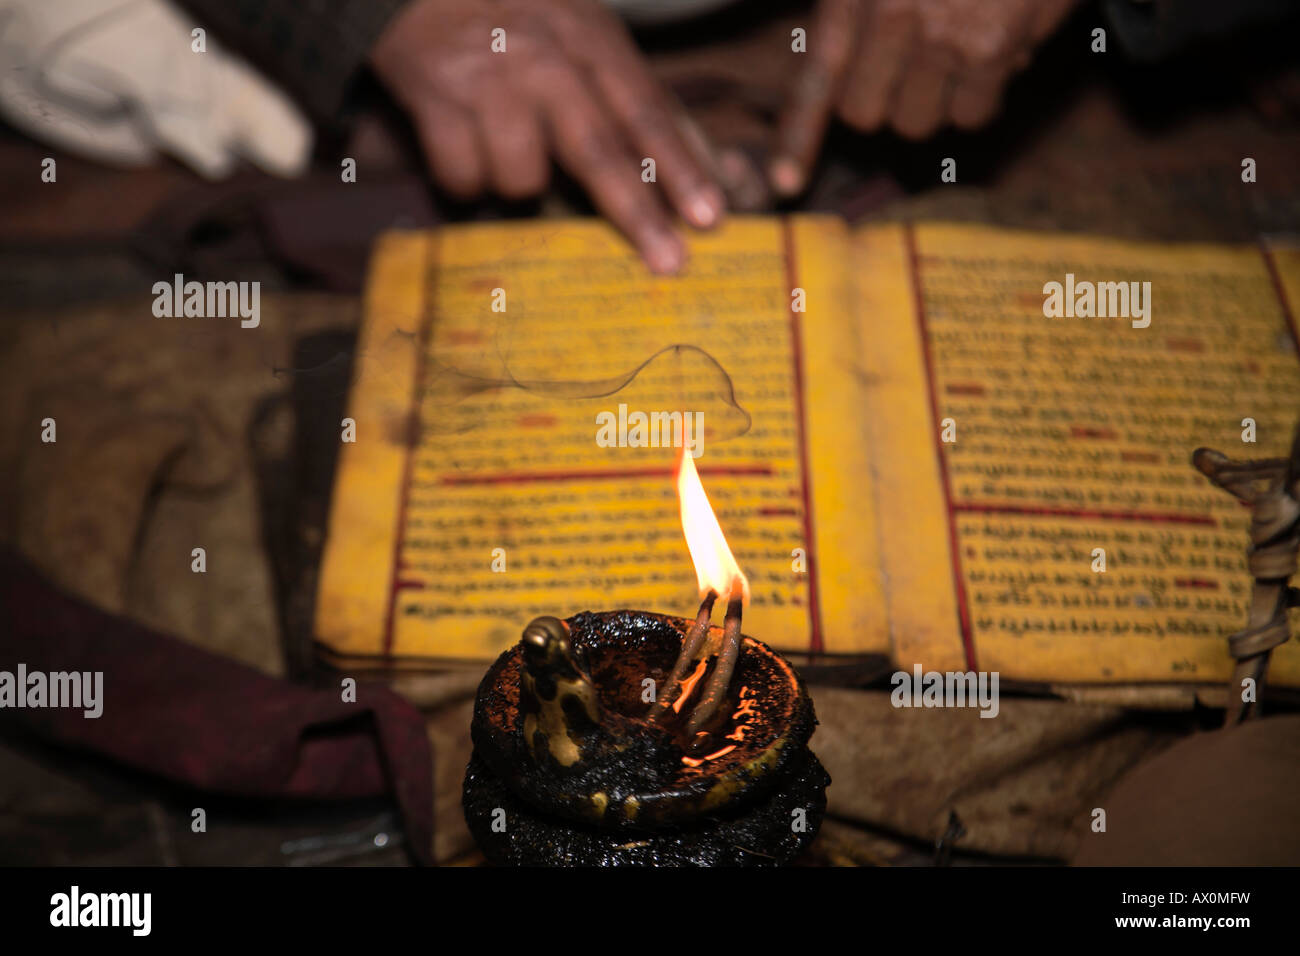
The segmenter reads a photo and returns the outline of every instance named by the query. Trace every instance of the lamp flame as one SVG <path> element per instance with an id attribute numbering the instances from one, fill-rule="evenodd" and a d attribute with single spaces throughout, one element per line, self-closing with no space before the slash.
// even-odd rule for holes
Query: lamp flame
<path id="1" fill-rule="evenodd" d="M 690 454 L 683 448 L 679 456 L 676 476 L 682 524 L 689 552 L 695 567 L 701 598 L 712 590 L 725 602 L 739 592 L 744 605 L 748 605 L 750 598 L 749 582 L 734 558 L 705 492 Z"/>

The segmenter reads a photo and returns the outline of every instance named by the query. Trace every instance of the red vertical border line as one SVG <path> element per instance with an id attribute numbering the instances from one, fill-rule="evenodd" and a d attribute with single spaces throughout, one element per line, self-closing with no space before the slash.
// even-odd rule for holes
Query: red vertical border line
<path id="1" fill-rule="evenodd" d="M 1274 290 L 1282 311 L 1284 320 L 1292 337 L 1298 357 L 1300 357 L 1300 326 L 1297 325 L 1294 313 L 1291 308 L 1281 276 L 1271 250 L 1265 240 L 1261 238 L 1259 244 L 1260 251 L 1271 280 Z"/>
<path id="2" fill-rule="evenodd" d="M 799 314 L 794 308 L 792 290 L 799 287 L 797 271 L 797 256 L 792 225 L 788 217 L 783 217 L 781 225 L 784 263 L 788 288 L 787 293 L 793 363 L 796 416 L 798 420 L 804 530 L 807 547 L 808 600 L 810 620 L 810 653 L 817 654 L 823 651 L 819 590 L 817 584 L 814 527 L 807 435 L 808 428 L 805 405 L 802 344 Z"/>
<path id="3" fill-rule="evenodd" d="M 951 490 L 943 444 L 938 427 L 938 405 L 935 376 L 929 342 L 925 303 L 921 280 L 920 267 L 913 225 L 909 222 L 903 225 L 913 289 L 914 309 L 921 339 L 921 346 L 928 386 L 928 395 L 931 411 L 931 427 L 935 429 L 936 459 L 940 476 L 948 522 L 953 578 L 957 600 L 962 640 L 968 671 L 977 671 L 976 658 L 970 624 Z"/>
<path id="4" fill-rule="evenodd" d="M 420 442 L 422 423 L 422 390 L 428 344 L 433 320 L 435 283 L 431 282 L 434 236 L 426 235 L 425 261 L 421 276 L 423 299 L 415 342 L 416 353 L 412 387 L 411 408 L 407 426 L 405 459 L 401 484 L 398 493 L 398 503 L 389 591 L 383 635 L 383 658 L 392 658 L 397 593 L 404 585 L 400 576 L 405 524 L 415 452 Z"/>

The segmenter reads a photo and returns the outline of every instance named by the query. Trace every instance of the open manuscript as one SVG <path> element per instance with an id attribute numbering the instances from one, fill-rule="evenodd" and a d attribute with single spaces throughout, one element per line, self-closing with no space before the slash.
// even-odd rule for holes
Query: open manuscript
<path id="1" fill-rule="evenodd" d="M 753 591 L 745 633 L 799 655 L 885 655 L 906 670 L 998 670 L 1005 680 L 1076 684 L 1219 683 L 1232 673 L 1224 637 L 1245 625 L 1251 582 L 1245 567 L 1247 511 L 1194 470 L 1189 457 L 1202 444 L 1239 458 L 1285 455 L 1300 406 L 1300 369 L 1289 303 L 1300 303 L 1300 250 L 1243 246 L 1153 244 L 944 224 L 848 226 L 832 217 L 735 218 L 717 232 L 695 236 L 684 276 L 655 278 L 607 225 L 587 220 L 476 225 L 384 236 L 373 259 L 349 408 L 356 441 L 343 443 L 317 605 L 316 637 L 333 659 L 393 666 L 488 660 L 515 641 L 532 616 L 629 607 L 689 616 L 700 599 L 680 525 L 673 473 L 678 442 L 696 438 L 698 472 Z M 1148 325 L 1125 316 L 1045 316 L 1045 284 L 1149 281 Z M 653 444 L 634 414 L 675 411 L 703 424 L 696 435 L 666 425 Z M 1295 641 L 1274 650 L 1270 681 L 1300 686 L 1300 648 Z M 1256 442 L 1242 442 L 1251 418 Z"/>

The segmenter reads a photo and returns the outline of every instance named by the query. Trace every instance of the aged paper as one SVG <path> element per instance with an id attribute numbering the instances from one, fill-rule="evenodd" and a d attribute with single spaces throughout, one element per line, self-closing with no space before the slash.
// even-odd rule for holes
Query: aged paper
<path id="1" fill-rule="evenodd" d="M 676 513 L 671 438 L 638 444 L 627 427 L 636 412 L 681 410 L 701 454 L 696 463 L 732 547 L 754 586 L 745 631 L 785 650 L 851 654 L 891 652 L 900 667 L 998 670 L 1008 679 L 1065 683 L 1219 683 L 1231 670 L 1223 638 L 1243 625 L 1250 582 L 1244 567 L 1245 511 L 1190 468 L 1191 450 L 1205 444 L 1240 458 L 1284 453 L 1300 396 L 1300 374 L 1285 306 L 1300 294 L 1300 256 L 1293 249 L 1133 243 L 962 226 L 875 226 L 850 232 L 832 219 L 743 219 L 696 239 L 688 275 L 656 280 L 604 224 L 586 221 L 474 226 L 386 237 L 375 257 L 350 407 L 358 440 L 343 446 L 318 605 L 318 637 L 336 655 L 392 662 L 485 659 L 514 641 L 530 616 L 626 606 L 689 615 L 698 597 Z M 1148 316 L 1045 316 L 1044 283 L 1150 282 Z M 1300 685 L 1300 653 L 1293 642 L 1275 652 L 1271 680 Z M 602 413 L 619 421 L 618 442 L 596 440 Z M 1245 418 L 1256 422 L 1256 443 L 1242 443 Z"/>
<path id="2" fill-rule="evenodd" d="M 689 423 L 701 479 L 753 591 L 744 631 L 785 650 L 860 653 L 888 649 L 866 445 L 855 434 L 863 396 L 847 263 L 846 229 L 833 219 L 739 219 L 694 240 L 688 272 L 675 280 L 651 277 L 623 241 L 599 221 L 551 221 L 456 227 L 429 234 L 389 237 L 376 255 L 350 408 L 358 440 L 343 447 L 318 605 L 318 637 L 334 654 L 401 659 L 487 659 L 514 642 L 531 616 L 628 607 L 691 616 L 700 597 L 681 531 L 672 470 Z M 661 435 L 636 433 L 635 415 L 681 411 L 681 427 Z M 601 415 L 617 420 L 616 443 L 599 440 Z"/>
<path id="3" fill-rule="evenodd" d="M 1218 682 L 1232 673 L 1224 637 L 1245 625 L 1250 583 L 1245 567 L 1247 513 L 1230 496 L 1210 486 L 1190 465 L 1191 451 L 1204 444 L 1238 458 L 1284 455 L 1296 420 L 1300 371 L 1283 291 L 1296 283 L 1296 258 L 1283 253 L 1269 260 L 1256 247 L 1150 244 L 1012 232 L 969 226 L 873 227 L 860 232 L 857 260 L 877 306 L 865 316 L 866 336 L 890 352 L 873 363 L 881 385 L 875 400 L 881 522 L 896 661 L 902 666 L 996 670 L 1009 679 L 1074 682 Z M 1149 282 L 1149 315 L 1046 317 L 1045 283 Z M 1300 684 L 1300 648 L 1293 642 L 1276 650 L 1269 677 L 1280 684 Z M 1256 423 L 1255 444 L 1242 441 L 1247 418 Z"/>

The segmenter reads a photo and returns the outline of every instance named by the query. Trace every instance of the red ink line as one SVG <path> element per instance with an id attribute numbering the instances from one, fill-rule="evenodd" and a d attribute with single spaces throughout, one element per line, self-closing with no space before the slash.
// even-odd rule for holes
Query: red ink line
<path id="1" fill-rule="evenodd" d="M 602 469 L 555 472 L 511 472 L 490 474 L 466 475 L 449 474 L 440 476 L 439 483 L 448 486 L 495 485 L 504 484 L 524 484 L 528 483 L 643 478 L 649 477 L 672 478 L 675 473 L 673 466 L 657 466 L 637 469 Z M 772 467 L 766 464 L 729 466 L 719 465 L 698 467 L 697 471 L 702 476 L 772 475 Z"/>
<path id="2" fill-rule="evenodd" d="M 791 294 L 789 310 L 796 410 L 798 422 L 805 538 L 807 545 L 806 551 L 810 624 L 810 654 L 823 651 L 819 595 L 817 587 L 815 545 L 805 402 L 800 321 Z M 788 290 L 799 288 L 795 242 L 792 226 L 788 218 L 782 218 L 783 252 Z"/>
<path id="3" fill-rule="evenodd" d="M 445 344 L 453 346 L 466 345 L 476 345 L 483 344 L 487 338 L 477 330 L 453 330 L 445 331 Z"/>
<path id="4" fill-rule="evenodd" d="M 1212 516 L 1165 513 L 1099 510 L 969 502 L 950 504 L 953 511 L 967 513 L 992 513 L 1073 518 L 1132 521 L 1150 523 L 1187 524 L 1212 527 L 1217 527 L 1217 522 Z"/>
<path id="5" fill-rule="evenodd" d="M 1100 428 L 1085 426 L 1071 426 L 1070 433 L 1072 438 L 1093 438 L 1109 440 L 1114 440 L 1118 438 L 1118 434 L 1113 429 L 1107 428 Z"/>
<path id="6" fill-rule="evenodd" d="M 1175 579 L 1174 584 L 1178 588 L 1219 590 L 1219 582 L 1211 580 L 1194 578 L 1188 578 L 1186 579 Z"/>
<path id="7" fill-rule="evenodd" d="M 521 415 L 516 420 L 518 425 L 525 428 L 532 427 L 548 427 L 556 425 L 559 422 L 557 416 L 547 413 L 533 413 Z"/>
<path id="8" fill-rule="evenodd" d="M 756 513 L 761 516 L 798 516 L 799 510 L 795 508 L 767 507 L 759 507 Z"/>
<path id="9" fill-rule="evenodd" d="M 982 396 L 986 394 L 986 390 L 984 386 L 980 384 L 964 384 L 954 383 L 946 386 L 945 390 L 948 394 L 957 395 Z"/>
<path id="10" fill-rule="evenodd" d="M 925 308 L 920 273 L 921 260 L 918 256 L 913 227 L 908 223 L 903 226 L 908 253 L 915 305 L 914 309 L 919 327 L 926 374 L 929 386 L 928 394 L 931 411 L 931 427 L 934 431 L 938 465 L 945 504 L 947 509 L 953 576 L 958 608 L 960 628 L 968 671 L 977 670 L 959 549 L 954 510 L 943 445 L 937 425 L 938 405 L 933 362 L 930 351 Z"/>
<path id="11" fill-rule="evenodd" d="M 1284 321 L 1291 336 L 1298 355 L 1300 355 L 1300 326 L 1297 325 L 1294 313 L 1291 307 L 1274 258 L 1271 250 L 1262 239 L 1260 245 L 1261 253 L 1282 311 Z"/>
<path id="12" fill-rule="evenodd" d="M 421 428 L 421 389 L 423 382 L 428 341 L 432 322 L 434 284 L 431 280 L 432 239 L 426 242 L 425 281 L 425 300 L 415 344 L 416 360 L 412 388 L 412 410 L 407 439 L 403 475 L 399 490 L 396 527 L 394 537 L 394 552 L 383 634 L 383 657 L 391 659 L 395 624 L 395 608 L 398 591 L 414 586 L 410 581 L 398 580 L 404 542 L 405 516 L 407 509 L 414 457 L 414 447 L 419 439 Z"/>
<path id="13" fill-rule="evenodd" d="M 1159 454 L 1152 452 L 1130 451 L 1121 451 L 1121 460 L 1127 462 L 1158 463 L 1160 459 Z"/>

